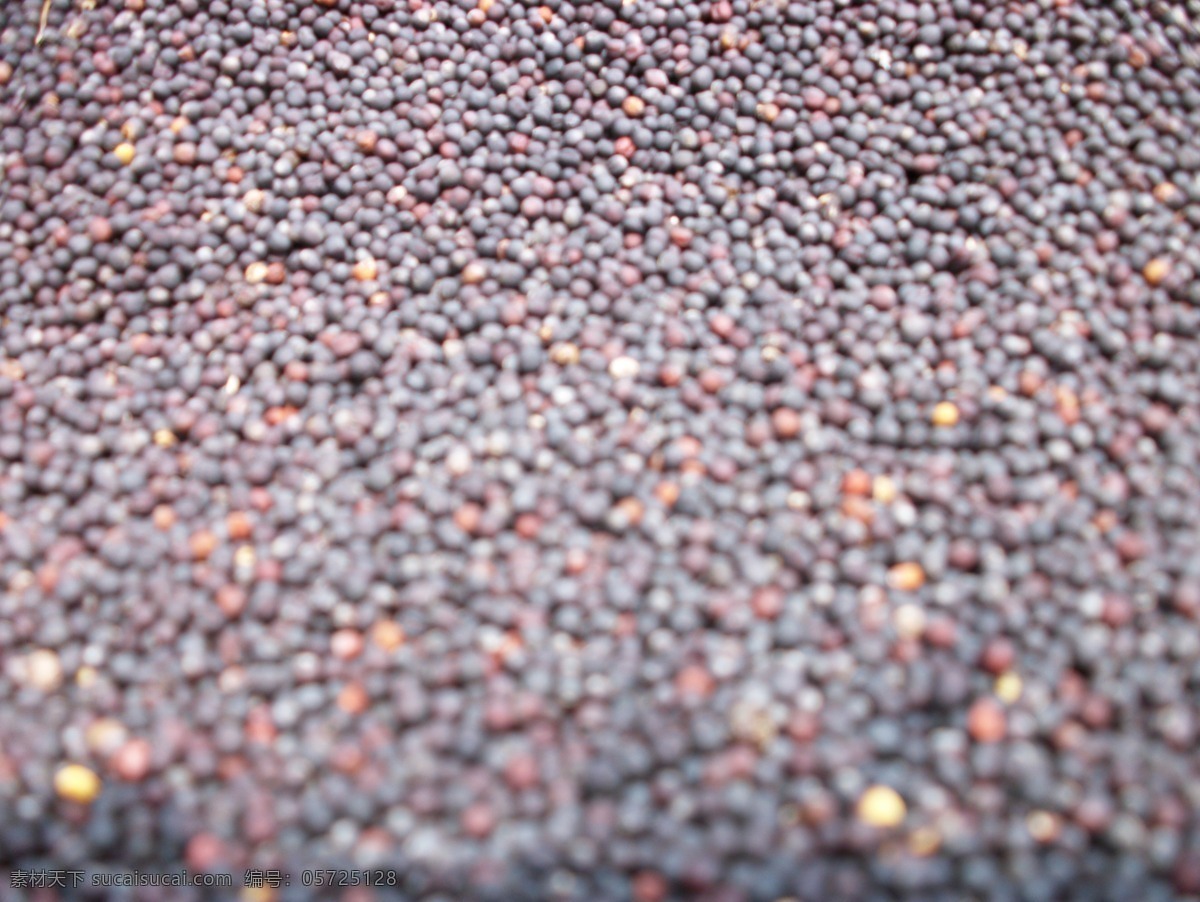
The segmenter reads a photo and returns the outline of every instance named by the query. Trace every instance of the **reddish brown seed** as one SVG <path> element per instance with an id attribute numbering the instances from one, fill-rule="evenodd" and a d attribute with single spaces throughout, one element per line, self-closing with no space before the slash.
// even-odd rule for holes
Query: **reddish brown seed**
<path id="1" fill-rule="evenodd" d="M 226 525 L 229 536 L 232 540 L 239 541 L 244 541 L 250 538 L 252 531 L 252 523 L 248 516 L 243 512 L 231 512 L 226 519 Z"/>
<path id="2" fill-rule="evenodd" d="M 346 685 L 339 691 L 336 702 L 339 709 L 349 714 L 357 716 L 365 712 L 369 706 L 369 696 L 361 683 L 355 682 Z"/>
<path id="3" fill-rule="evenodd" d="M 532 539 L 537 537 L 541 529 L 541 520 L 536 514 L 530 513 L 524 513 L 518 516 L 514 524 L 514 529 L 518 536 L 524 539 Z"/>
<path id="4" fill-rule="evenodd" d="M 948 617 L 939 615 L 931 618 L 926 625 L 924 633 L 925 641 L 935 648 L 952 648 L 957 640 L 957 627 L 954 621 Z"/>
<path id="5" fill-rule="evenodd" d="M 1115 548 L 1122 561 L 1126 563 L 1131 563 L 1145 557 L 1148 551 L 1147 541 L 1139 534 L 1132 531 L 1125 531 L 1118 536 L 1115 542 Z"/>
<path id="6" fill-rule="evenodd" d="M 189 547 L 193 558 L 199 561 L 204 561 L 215 551 L 219 544 L 216 534 L 206 529 L 194 533 L 189 540 Z"/>
<path id="7" fill-rule="evenodd" d="M 733 7 L 730 0 L 720 0 L 711 7 L 710 16 L 711 20 L 718 23 L 728 22 L 733 16 Z"/>
<path id="8" fill-rule="evenodd" d="M 504 778 L 508 785 L 516 791 L 524 791 L 537 786 L 540 781 L 540 773 L 536 757 L 530 754 L 520 753 L 512 756 L 504 765 Z"/>
<path id="9" fill-rule="evenodd" d="M 774 586 L 767 586 L 758 588 L 752 597 L 752 607 L 757 618 L 767 620 L 772 620 L 778 617 L 783 610 L 785 594 L 782 589 Z"/>
<path id="10" fill-rule="evenodd" d="M 474 534 L 478 528 L 482 517 L 482 508 L 477 504 L 469 502 L 462 505 L 456 510 L 453 518 L 456 526 L 463 531 L 469 534 Z"/>
<path id="11" fill-rule="evenodd" d="M 866 524 L 874 523 L 875 516 L 875 509 L 869 500 L 861 496 L 849 495 L 843 500 L 842 511 L 845 516 L 853 520 Z"/>
<path id="12" fill-rule="evenodd" d="M 334 657 L 344 661 L 351 660 L 359 656 L 362 652 L 364 644 L 362 634 L 356 630 L 350 629 L 340 629 L 333 633 L 330 640 L 330 650 Z"/>
<path id="13" fill-rule="evenodd" d="M 184 860 L 189 869 L 200 872 L 209 872 L 217 870 L 226 858 L 226 850 L 221 840 L 216 836 L 210 833 L 200 833 L 190 839 L 185 847 Z"/>
<path id="14" fill-rule="evenodd" d="M 485 803 L 480 802 L 470 805 L 463 813 L 461 821 L 464 832 L 472 838 L 481 839 L 489 835 L 495 827 L 496 819 L 493 810 Z"/>
<path id="15" fill-rule="evenodd" d="M 244 611 L 247 601 L 246 591 L 240 586 L 232 583 L 221 586 L 216 593 L 216 604 L 224 615 L 231 618 L 239 616 Z"/>
<path id="16" fill-rule="evenodd" d="M 101 215 L 92 219 L 89 225 L 89 233 L 92 239 L 99 243 L 104 243 L 112 240 L 113 234 L 113 229 L 109 220 Z"/>
<path id="17" fill-rule="evenodd" d="M 694 238 L 694 234 L 692 230 L 682 226 L 673 226 L 669 231 L 669 236 L 673 244 L 681 249 L 685 249 L 690 246 Z"/>
<path id="18" fill-rule="evenodd" d="M 368 129 L 364 129 L 355 134 L 355 142 L 359 149 L 369 154 L 374 152 L 379 138 L 378 134 L 372 130 Z"/>
<path id="19" fill-rule="evenodd" d="M 736 321 L 729 315 L 725 313 L 716 313 L 709 321 L 709 327 L 714 334 L 722 338 L 728 339 L 735 330 L 737 326 Z"/>
<path id="20" fill-rule="evenodd" d="M 1043 383 L 1042 377 L 1030 370 L 1023 370 L 1018 378 L 1019 388 L 1022 394 L 1027 397 L 1031 397 L 1035 395 L 1041 387 Z"/>
<path id="21" fill-rule="evenodd" d="M 43 593 L 52 594 L 59 581 L 59 568 L 50 562 L 37 569 L 36 578 L 36 582 L 39 588 Z"/>
<path id="22" fill-rule="evenodd" d="M 707 698 L 715 689 L 715 682 L 708 670 L 699 665 L 689 665 L 680 670 L 676 678 L 676 687 L 680 695 L 687 697 Z"/>
<path id="23" fill-rule="evenodd" d="M 967 729 L 973 739 L 981 743 L 994 743 L 1003 740 L 1006 734 L 1006 717 L 1003 707 L 997 702 L 990 698 L 981 698 L 971 705 L 967 717 Z"/>
<path id="24" fill-rule="evenodd" d="M 632 885 L 632 891 L 634 902 L 661 902 L 667 897 L 668 887 L 666 881 L 659 873 L 644 871 L 635 876 Z"/>
<path id="25" fill-rule="evenodd" d="M 664 386 L 671 387 L 678 386 L 682 381 L 685 374 L 681 367 L 670 364 L 663 364 L 659 370 L 659 380 Z"/>
<path id="26" fill-rule="evenodd" d="M 110 762 L 113 770 L 121 779 L 130 782 L 138 782 L 145 778 L 150 771 L 152 759 L 152 747 L 146 739 L 136 738 L 128 741 L 117 751 Z"/>
<path id="27" fill-rule="evenodd" d="M 776 409 L 772 414 L 772 425 L 777 437 L 781 439 L 792 439 L 799 435 L 802 425 L 800 416 L 796 411 L 782 407 Z"/>
<path id="28" fill-rule="evenodd" d="M 269 408 L 265 411 L 264 418 L 265 422 L 269 425 L 274 426 L 284 422 L 294 416 L 299 412 L 295 407 L 287 406 Z"/>
<path id="29" fill-rule="evenodd" d="M 343 774 L 354 774 L 360 771 L 367 758 L 361 747 L 353 743 L 343 742 L 336 746 L 331 755 L 330 762 L 334 769 Z M 356 711 L 351 713 L 361 713 L 361 711 Z"/>
<path id="30" fill-rule="evenodd" d="M 991 640 L 985 645 L 981 655 L 981 665 L 988 673 L 999 675 L 1009 670 L 1015 661 L 1015 647 L 1011 641 L 1003 637 L 999 637 Z"/>
<path id="31" fill-rule="evenodd" d="M 842 488 L 843 494 L 866 497 L 872 494 L 873 486 L 873 481 L 870 475 L 865 470 L 855 469 L 847 472 L 843 477 Z"/>

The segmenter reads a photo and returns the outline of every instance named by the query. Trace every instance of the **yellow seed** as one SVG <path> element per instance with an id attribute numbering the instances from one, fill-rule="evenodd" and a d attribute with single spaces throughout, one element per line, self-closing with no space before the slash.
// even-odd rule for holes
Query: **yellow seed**
<path id="1" fill-rule="evenodd" d="M 995 682 L 994 688 L 996 696 L 1003 702 L 1011 705 L 1020 699 L 1023 687 L 1021 679 L 1015 672 L 1008 672 L 999 676 Z"/>
<path id="2" fill-rule="evenodd" d="M 628 356 L 618 356 L 609 364 L 609 373 L 612 378 L 616 379 L 635 378 L 638 374 L 640 369 L 640 365 L 636 359 Z"/>
<path id="3" fill-rule="evenodd" d="M 931 418 L 934 425 L 942 427 L 948 427 L 956 425 L 959 420 L 959 412 L 957 406 L 951 402 L 945 401 L 937 404 L 935 407 Z"/>
<path id="4" fill-rule="evenodd" d="M 88 748 L 93 754 L 108 757 L 117 751 L 128 739 L 128 733 L 125 727 L 119 722 L 111 718 L 100 718 L 88 726 L 85 732 L 85 739 Z"/>
<path id="5" fill-rule="evenodd" d="M 872 493 L 875 500 L 882 504 L 889 504 L 893 502 L 897 495 L 897 489 L 895 481 L 891 477 L 884 475 L 880 475 L 874 479 L 872 487 Z"/>
<path id="6" fill-rule="evenodd" d="M 118 145 L 114 148 L 114 154 L 122 165 L 130 165 L 133 161 L 136 155 L 136 149 L 132 143 L 125 142 Z"/>
<path id="7" fill-rule="evenodd" d="M 1026 825 L 1031 837 L 1040 842 L 1048 842 L 1056 838 L 1059 831 L 1059 820 L 1053 813 L 1039 810 L 1030 813 L 1026 820 Z"/>
<path id="8" fill-rule="evenodd" d="M 889 828 L 897 826 L 902 823 L 906 815 L 906 806 L 900 795 L 888 786 L 876 785 L 866 790 L 860 799 L 856 808 L 858 820 L 869 826 L 880 828 Z"/>
<path id="9" fill-rule="evenodd" d="M 99 794 L 102 788 L 101 780 L 95 773 L 86 767 L 76 764 L 69 764 L 59 769 L 54 778 L 55 791 L 61 798 L 71 801 L 86 804 L 91 803 Z"/>
<path id="10" fill-rule="evenodd" d="M 30 653 L 25 660 L 26 668 L 26 680 L 27 684 L 43 692 L 51 692 L 58 688 L 62 681 L 63 671 L 58 655 L 52 650 L 40 649 Z"/>
<path id="11" fill-rule="evenodd" d="M 898 607 L 893 614 L 893 622 L 897 632 L 902 637 L 908 639 L 915 639 L 923 633 L 926 625 L 926 618 L 923 610 L 915 604 L 905 604 Z"/>
<path id="12" fill-rule="evenodd" d="M 174 446 L 177 442 L 177 438 L 171 430 L 163 428 L 155 431 L 153 438 L 155 444 L 161 448 L 169 448 Z"/>

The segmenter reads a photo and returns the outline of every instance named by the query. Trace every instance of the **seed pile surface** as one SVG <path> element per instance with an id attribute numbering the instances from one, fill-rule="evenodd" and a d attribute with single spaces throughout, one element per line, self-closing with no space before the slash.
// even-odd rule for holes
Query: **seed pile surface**
<path id="1" fill-rule="evenodd" d="M 0 7 L 0 866 L 211 870 L 394 867 L 400 885 L 344 898 L 660 900 L 1173 898 L 1200 893 L 1200 40 L 1195 2 L 678 0 L 6 0 Z M 293 885 L 279 899 L 332 897 Z"/>

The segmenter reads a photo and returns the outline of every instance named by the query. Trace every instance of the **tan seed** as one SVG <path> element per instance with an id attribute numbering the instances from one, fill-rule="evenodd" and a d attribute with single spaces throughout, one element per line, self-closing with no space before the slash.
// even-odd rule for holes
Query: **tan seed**
<path id="1" fill-rule="evenodd" d="M 206 560 L 216 549 L 219 543 L 215 534 L 208 530 L 202 530 L 192 535 L 189 544 L 189 548 L 194 558 L 199 561 Z"/>
<path id="2" fill-rule="evenodd" d="M 925 584 L 925 574 L 921 565 L 915 562 L 904 562 L 895 565 L 888 571 L 888 582 L 891 587 L 900 591 L 915 591 Z"/>
<path id="3" fill-rule="evenodd" d="M 1165 258 L 1159 257 L 1151 260 L 1146 264 L 1143 270 L 1143 276 L 1147 283 L 1153 287 L 1161 285 L 1168 277 L 1171 271 L 1171 265 L 1169 260 Z"/>
<path id="4" fill-rule="evenodd" d="M 352 273 L 353 277 L 358 281 L 372 281 L 378 278 L 378 265 L 376 260 L 372 258 L 366 258 L 357 262 L 354 267 Z"/>

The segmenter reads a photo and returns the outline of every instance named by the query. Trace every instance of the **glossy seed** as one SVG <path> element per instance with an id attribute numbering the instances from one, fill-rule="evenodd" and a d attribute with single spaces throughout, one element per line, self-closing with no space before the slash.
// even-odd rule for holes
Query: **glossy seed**
<path id="1" fill-rule="evenodd" d="M 102 789 L 101 780 L 93 771 L 82 765 L 76 764 L 67 764 L 58 769 L 54 778 L 54 789 L 59 797 L 68 801 L 84 804 L 90 804 L 98 797 Z"/>
<path id="2" fill-rule="evenodd" d="M 867 789 L 859 799 L 856 808 L 856 814 L 859 820 L 867 826 L 884 829 L 894 828 L 903 822 L 907 813 L 905 802 L 894 789 L 883 785 L 875 785 Z"/>

